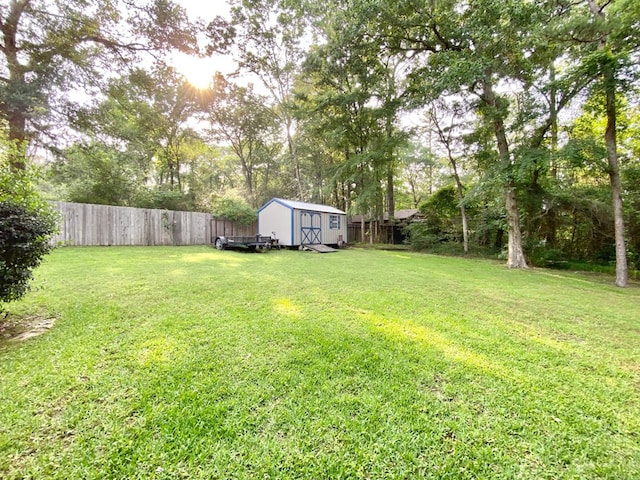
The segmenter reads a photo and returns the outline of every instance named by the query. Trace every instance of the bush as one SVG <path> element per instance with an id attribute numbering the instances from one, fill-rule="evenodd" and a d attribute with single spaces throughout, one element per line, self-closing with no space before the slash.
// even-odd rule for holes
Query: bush
<path id="1" fill-rule="evenodd" d="M 33 269 L 39 265 L 43 257 L 51 250 L 52 246 L 49 242 L 50 236 L 55 232 L 56 224 L 51 215 L 42 215 L 37 212 L 31 211 L 25 206 L 10 200 L 0 201 L 0 302 L 8 302 L 19 299 L 28 291 Z"/>
<path id="2" fill-rule="evenodd" d="M 56 232 L 58 215 L 56 210 L 40 196 L 33 183 L 39 177 L 33 169 L 23 170 L 12 168 L 5 156 L 0 159 L 0 304 L 20 299 L 28 290 L 33 270 L 41 263 L 42 259 L 52 248 L 49 242 L 50 237 Z"/>
<path id="3" fill-rule="evenodd" d="M 410 224 L 405 227 L 405 231 L 407 238 L 405 242 L 409 244 L 412 249 L 417 250 L 428 250 L 433 248 L 444 240 L 442 233 L 438 227 L 427 221 L 415 222 Z"/>
<path id="4" fill-rule="evenodd" d="M 131 205 L 138 208 L 161 209 L 176 211 L 196 211 L 195 204 L 193 197 L 190 193 L 183 193 L 178 191 L 174 191 L 162 188 L 155 189 L 143 189 L 138 192 Z"/>
<path id="5" fill-rule="evenodd" d="M 213 215 L 218 218 L 222 218 L 245 225 L 249 225 L 257 221 L 257 211 L 240 199 L 232 197 L 213 198 Z"/>
<path id="6" fill-rule="evenodd" d="M 539 245 L 529 250 L 528 259 L 531 264 L 536 267 L 563 269 L 568 269 L 569 265 L 568 258 L 562 250 L 555 248 L 551 248 L 543 245 Z"/>

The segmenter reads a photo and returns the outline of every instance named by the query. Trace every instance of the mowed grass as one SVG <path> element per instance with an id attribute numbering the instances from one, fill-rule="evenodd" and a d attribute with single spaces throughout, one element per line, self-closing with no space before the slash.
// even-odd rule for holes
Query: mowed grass
<path id="1" fill-rule="evenodd" d="M 326 255 L 290 251 L 250 254 L 200 247 L 70 248 L 56 250 L 37 272 L 36 291 L 10 308 L 15 313 L 57 316 L 55 327 L 43 335 L 25 342 L 0 344 L 0 478 L 4 478 L 401 479 L 637 479 L 640 471 L 640 288 L 616 289 L 609 278 L 541 270 L 511 271 L 494 262 L 396 252 L 348 250 Z"/>

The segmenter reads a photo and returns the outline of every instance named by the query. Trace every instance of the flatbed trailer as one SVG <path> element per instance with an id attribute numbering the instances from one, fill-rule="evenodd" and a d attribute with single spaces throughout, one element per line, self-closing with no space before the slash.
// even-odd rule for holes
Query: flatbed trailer
<path id="1" fill-rule="evenodd" d="M 228 248 L 236 248 L 253 250 L 260 249 L 270 250 L 272 248 L 279 248 L 279 244 L 278 240 L 268 236 L 254 235 L 256 236 L 219 236 L 215 238 L 214 244 L 216 249 L 220 250 L 224 250 Z"/>

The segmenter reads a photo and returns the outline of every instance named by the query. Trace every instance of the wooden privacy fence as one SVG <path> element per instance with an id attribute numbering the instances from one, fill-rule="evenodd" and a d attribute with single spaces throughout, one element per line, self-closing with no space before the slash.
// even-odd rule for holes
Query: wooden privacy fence
<path id="1" fill-rule="evenodd" d="M 115 245 L 145 246 L 164 245 L 198 245 L 209 244 L 216 235 L 254 235 L 257 231 L 257 225 L 242 226 L 225 220 L 215 219 L 208 213 L 174 211 L 63 202 L 51 202 L 61 212 L 60 231 L 52 240 L 54 243 L 72 246 L 106 246 Z"/>

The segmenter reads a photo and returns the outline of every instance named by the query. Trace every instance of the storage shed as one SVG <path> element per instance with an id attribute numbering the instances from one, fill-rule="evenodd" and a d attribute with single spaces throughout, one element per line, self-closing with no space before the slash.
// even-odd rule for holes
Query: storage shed
<path id="1" fill-rule="evenodd" d="M 258 210 L 258 230 L 262 236 L 275 235 L 281 246 L 323 245 L 340 245 L 347 242 L 347 222 L 346 213 L 336 208 L 324 205 L 307 203 L 277 198 L 273 198 Z"/>

